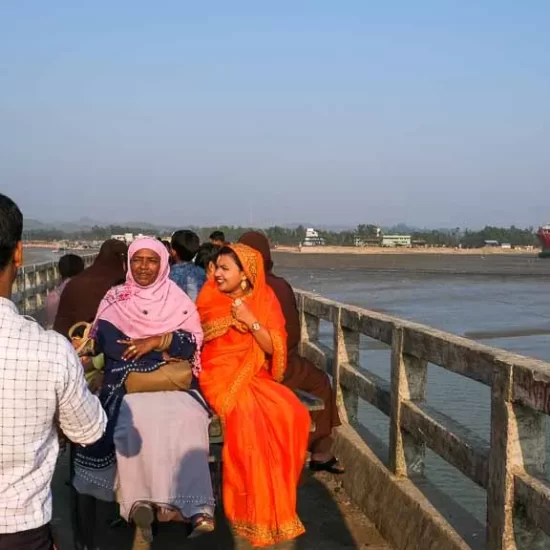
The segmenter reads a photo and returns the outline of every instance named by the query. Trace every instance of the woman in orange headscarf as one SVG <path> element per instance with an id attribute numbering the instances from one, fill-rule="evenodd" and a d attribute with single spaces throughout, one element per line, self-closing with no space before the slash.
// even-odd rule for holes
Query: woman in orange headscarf
<path id="1" fill-rule="evenodd" d="M 214 279 L 207 282 L 198 297 L 197 304 L 204 331 L 200 385 L 204 396 L 222 420 L 224 427 L 223 474 L 223 493 L 225 513 L 236 535 L 247 538 L 253 546 L 268 546 L 297 537 L 305 531 L 296 513 L 296 489 L 306 456 L 310 424 L 309 413 L 292 391 L 280 384 L 286 367 L 286 344 L 285 321 L 277 299 L 266 283 L 262 257 L 258 252 L 242 244 L 223 247 L 219 252 Z"/>

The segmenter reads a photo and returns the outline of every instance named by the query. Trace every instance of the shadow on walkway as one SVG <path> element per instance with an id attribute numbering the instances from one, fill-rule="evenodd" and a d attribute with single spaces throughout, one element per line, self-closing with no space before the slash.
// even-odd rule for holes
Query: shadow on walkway
<path id="1" fill-rule="evenodd" d="M 357 549 L 382 550 L 389 550 L 390 546 L 385 543 L 372 524 L 350 501 L 337 482 L 330 475 L 318 474 L 314 476 L 306 475 L 306 480 L 299 490 L 298 500 L 299 514 L 306 528 L 306 534 L 294 541 L 283 543 L 271 548 L 275 550 L 353 550 Z M 219 508 L 217 512 L 215 533 L 192 540 L 186 540 L 186 527 L 180 524 L 161 524 L 153 545 L 153 550 L 180 550 L 184 548 L 190 550 L 248 550 L 252 547 L 245 541 L 235 541 Z M 62 456 L 54 481 L 54 516 L 53 525 L 59 550 L 73 550 L 69 503 L 69 488 L 66 484 L 68 471 L 67 456 Z M 98 510 L 97 531 L 100 550 L 131 550 L 133 532 L 132 528 L 123 522 L 117 527 L 109 527 L 109 523 L 116 517 L 115 506 L 102 502 Z"/>

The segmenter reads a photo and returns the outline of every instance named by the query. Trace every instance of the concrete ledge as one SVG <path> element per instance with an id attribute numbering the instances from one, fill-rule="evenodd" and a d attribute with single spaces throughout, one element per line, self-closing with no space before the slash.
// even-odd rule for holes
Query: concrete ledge
<path id="1" fill-rule="evenodd" d="M 346 474 L 342 476 L 343 486 L 351 499 L 374 523 L 386 540 L 398 550 L 466 550 L 470 548 L 443 517 L 409 479 L 393 476 L 386 467 L 372 452 L 353 428 L 348 425 L 343 425 L 337 431 L 335 442 L 336 453 L 346 467 Z"/>

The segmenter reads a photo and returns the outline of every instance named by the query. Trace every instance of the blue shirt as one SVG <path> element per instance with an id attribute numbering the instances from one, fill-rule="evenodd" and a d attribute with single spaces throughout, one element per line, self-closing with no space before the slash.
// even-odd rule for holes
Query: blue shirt
<path id="1" fill-rule="evenodd" d="M 202 268 L 190 262 L 183 262 L 185 263 L 174 264 L 171 268 L 170 275 L 170 279 L 176 283 L 193 301 L 196 301 L 199 292 L 206 281 L 206 273 Z"/>

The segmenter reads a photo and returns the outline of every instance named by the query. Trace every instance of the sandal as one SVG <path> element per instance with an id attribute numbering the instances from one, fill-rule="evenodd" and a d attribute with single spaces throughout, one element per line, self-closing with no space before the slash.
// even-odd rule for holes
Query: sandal
<path id="1" fill-rule="evenodd" d="M 134 505 L 131 514 L 131 519 L 136 527 L 136 539 L 142 539 L 144 543 L 152 544 L 153 538 L 153 526 L 155 519 L 155 513 L 153 507 L 147 503 L 138 503 Z"/>
<path id="2" fill-rule="evenodd" d="M 311 470 L 316 472 L 325 471 L 336 475 L 340 475 L 345 473 L 345 469 L 340 465 L 338 460 L 335 456 L 333 458 L 325 462 L 310 460 L 309 466 Z"/>
<path id="3" fill-rule="evenodd" d="M 187 538 L 195 538 L 201 535 L 201 534 L 213 532 L 215 528 L 214 519 L 210 515 L 206 514 L 197 514 L 191 518 L 192 531 Z"/>

